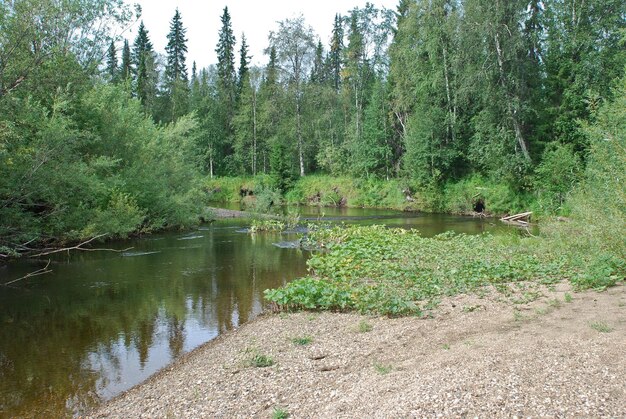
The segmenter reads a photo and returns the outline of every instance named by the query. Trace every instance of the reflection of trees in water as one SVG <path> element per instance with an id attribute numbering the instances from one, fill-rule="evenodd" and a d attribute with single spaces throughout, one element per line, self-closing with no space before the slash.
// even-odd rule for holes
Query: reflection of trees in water
<path id="1" fill-rule="evenodd" d="M 168 324 L 168 337 L 169 347 L 172 358 L 176 358 L 182 354 L 184 345 L 185 337 L 185 324 L 184 320 L 182 321 L 175 317 L 169 319 Z"/>
<path id="2" fill-rule="evenodd" d="M 98 388 L 110 384 L 104 380 L 122 381 L 125 351 L 137 350 L 140 367 L 144 368 L 149 361 L 150 349 L 159 344 L 167 344 L 172 357 L 180 356 L 185 346 L 187 319 L 194 319 L 204 328 L 222 332 L 233 328 L 233 316 L 240 323 L 249 320 L 251 313 L 261 305 L 263 290 L 302 274 L 302 255 L 275 248 L 271 244 L 277 237 L 258 238 L 254 245 L 249 235 L 228 233 L 233 242 L 216 244 L 213 240 L 225 240 L 210 233 L 204 247 L 178 251 L 166 258 L 162 255 L 123 259 L 90 259 L 81 254 L 82 262 L 60 266 L 44 282 L 50 286 L 32 292 L 25 289 L 1 290 L 0 299 L 0 415 L 53 417 L 75 413 L 96 403 Z M 97 274 L 103 277 L 97 288 L 93 286 Z M 172 241 L 163 240 L 163 245 L 172 246 Z"/>
<path id="3" fill-rule="evenodd" d="M 134 341 L 134 345 L 138 351 L 140 364 L 142 370 L 144 369 L 148 358 L 149 350 L 153 345 L 157 319 L 155 318 L 149 320 L 148 319 L 140 321 L 137 332 L 135 334 Z"/>

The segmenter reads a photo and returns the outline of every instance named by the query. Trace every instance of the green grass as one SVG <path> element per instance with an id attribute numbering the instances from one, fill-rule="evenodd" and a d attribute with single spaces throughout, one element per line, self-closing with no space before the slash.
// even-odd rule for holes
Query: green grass
<path id="1" fill-rule="evenodd" d="M 573 297 L 572 296 L 570 293 L 565 293 L 564 297 L 564 301 L 567 303 L 571 303 L 573 301 Z"/>
<path id="2" fill-rule="evenodd" d="M 601 321 L 597 321 L 590 324 L 590 327 L 595 330 L 602 333 L 608 333 L 613 331 L 614 329 L 611 327 L 605 322 Z"/>
<path id="3" fill-rule="evenodd" d="M 307 335 L 308 336 L 297 337 L 292 339 L 292 343 L 299 346 L 304 346 L 309 344 L 312 343 L 313 339 L 312 337 Z"/>
<path id="4" fill-rule="evenodd" d="M 511 284 L 530 281 L 536 284 L 550 284 L 575 275 L 566 258 L 548 248 L 537 250 L 540 239 L 511 236 L 472 236 L 447 233 L 431 238 L 424 238 L 415 230 L 390 229 L 380 226 L 355 226 L 316 230 L 310 234 L 310 241 L 326 251 L 315 252 L 308 262 L 311 275 L 291 282 L 282 288 L 265 291 L 265 297 L 283 309 L 294 309 L 352 311 L 393 316 L 408 315 L 423 315 L 424 310 L 434 308 L 442 298 L 458 294 L 476 292 L 488 285 Z M 517 303 L 526 303 L 537 299 L 542 295 L 538 290 L 526 289 Z"/>

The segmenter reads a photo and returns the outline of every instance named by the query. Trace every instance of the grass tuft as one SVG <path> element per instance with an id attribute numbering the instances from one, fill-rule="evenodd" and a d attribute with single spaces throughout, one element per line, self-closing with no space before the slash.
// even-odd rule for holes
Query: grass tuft
<path id="1" fill-rule="evenodd" d="M 297 337 L 292 339 L 292 343 L 299 346 L 304 346 L 310 344 L 313 340 L 313 338 L 312 337 L 307 335 L 308 336 Z"/>
<path id="2" fill-rule="evenodd" d="M 614 329 L 611 327 L 605 322 L 601 321 L 597 321 L 590 324 L 590 327 L 595 330 L 602 333 L 608 333 L 613 331 Z"/>

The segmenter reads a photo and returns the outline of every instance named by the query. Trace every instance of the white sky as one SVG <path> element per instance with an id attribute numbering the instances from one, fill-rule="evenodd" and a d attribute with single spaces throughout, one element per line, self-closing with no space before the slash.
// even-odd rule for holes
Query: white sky
<path id="1" fill-rule="evenodd" d="M 217 62 L 215 50 L 221 25 L 221 17 L 224 7 L 228 6 L 233 29 L 237 42 L 236 66 L 238 66 L 240 44 L 242 30 L 245 34 L 253 64 L 264 65 L 268 61 L 262 51 L 267 47 L 269 31 L 278 29 L 276 22 L 302 14 L 307 24 L 312 26 L 327 50 L 336 12 L 344 15 L 355 7 L 364 7 L 367 0 L 316 0 L 312 1 L 288 0 L 125 0 L 130 4 L 139 3 L 142 8 L 142 17 L 156 52 L 163 54 L 170 22 L 178 6 L 183 24 L 187 31 L 188 46 L 187 66 L 190 72 L 194 59 L 199 69 Z M 395 10 L 399 0 L 369 0 L 378 8 L 384 7 Z M 138 22 L 130 32 L 125 34 L 131 45 L 136 36 Z"/>

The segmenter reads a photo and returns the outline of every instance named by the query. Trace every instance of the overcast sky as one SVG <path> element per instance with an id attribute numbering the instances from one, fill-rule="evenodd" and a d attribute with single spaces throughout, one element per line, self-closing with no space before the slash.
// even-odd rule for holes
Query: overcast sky
<path id="1" fill-rule="evenodd" d="M 221 17 L 224 7 L 228 7 L 234 32 L 237 42 L 237 66 L 239 58 L 238 54 L 242 31 L 246 36 L 253 64 L 263 65 L 267 63 L 267 57 L 263 55 L 263 50 L 267 47 L 269 31 L 277 29 L 276 22 L 302 14 L 308 24 L 312 26 L 326 48 L 328 48 L 335 13 L 344 14 L 355 7 L 364 7 L 366 0 L 317 0 L 311 1 L 289 0 L 125 0 L 130 4 L 140 3 L 142 10 L 142 16 L 152 42 L 157 52 L 163 54 L 170 22 L 178 6 L 184 26 L 187 30 L 188 46 L 187 66 L 190 70 L 194 59 L 199 69 L 217 62 L 215 50 L 221 25 Z M 380 8 L 384 7 L 395 10 L 399 0 L 373 0 L 369 2 Z M 138 23 L 126 36 L 132 45 L 137 32 Z"/>

